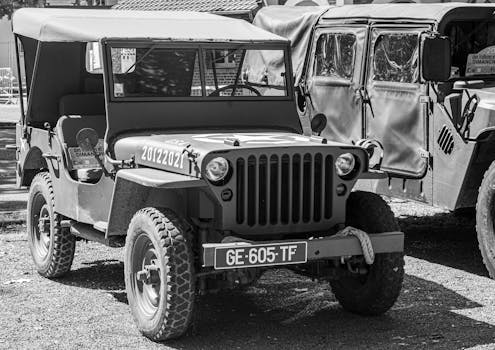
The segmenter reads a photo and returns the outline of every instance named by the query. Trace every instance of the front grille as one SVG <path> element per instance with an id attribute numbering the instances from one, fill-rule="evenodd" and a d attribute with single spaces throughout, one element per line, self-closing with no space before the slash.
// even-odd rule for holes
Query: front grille
<path id="1" fill-rule="evenodd" d="M 237 196 L 236 201 L 236 220 L 238 224 L 246 224 L 251 227 L 259 225 L 296 224 L 312 223 L 330 219 L 332 214 L 333 176 L 333 160 L 331 156 L 320 153 L 302 153 L 304 154 L 260 155 L 237 158 L 235 165 L 236 169 Z"/>

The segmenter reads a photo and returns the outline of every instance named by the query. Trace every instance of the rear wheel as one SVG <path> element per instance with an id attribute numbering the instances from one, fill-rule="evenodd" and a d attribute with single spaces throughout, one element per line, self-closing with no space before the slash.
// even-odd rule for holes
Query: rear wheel
<path id="1" fill-rule="evenodd" d="M 70 233 L 70 229 L 61 227 L 61 216 L 54 211 L 54 194 L 50 176 L 47 172 L 43 172 L 36 175 L 31 183 L 28 200 L 27 224 L 29 245 L 34 263 L 40 275 L 48 278 L 59 277 L 63 275 L 69 271 L 73 260 L 75 249 L 75 237 Z"/>
<path id="2" fill-rule="evenodd" d="M 478 238 L 479 248 L 485 265 L 491 278 L 495 278 L 495 194 L 495 163 L 494 161 L 485 173 L 483 180 L 479 189 L 479 191 L 476 208 L 476 229 Z"/>
<path id="3" fill-rule="evenodd" d="M 383 314 L 391 308 L 397 299 L 401 291 L 404 273 L 404 262 L 403 253 L 389 253 L 385 254 L 376 254 L 373 265 L 366 265 L 364 261 L 360 264 L 368 271 L 364 274 L 352 274 L 330 282 L 333 293 L 343 308 L 351 312 L 363 315 L 376 315 Z M 346 225 L 354 227 L 369 233 L 377 233 L 395 231 L 400 230 L 393 213 L 387 203 L 378 195 L 366 192 L 357 191 L 351 193 L 347 202 L 347 212 Z"/>
<path id="4" fill-rule="evenodd" d="M 134 319 L 140 331 L 151 340 L 158 341 L 179 337 L 188 329 L 193 311 L 195 293 L 193 263 L 193 255 L 188 237 L 189 233 L 187 227 L 178 216 L 169 210 L 160 210 L 153 208 L 146 208 L 137 212 L 132 219 L 128 229 L 125 251 L 125 281 L 128 299 Z"/>

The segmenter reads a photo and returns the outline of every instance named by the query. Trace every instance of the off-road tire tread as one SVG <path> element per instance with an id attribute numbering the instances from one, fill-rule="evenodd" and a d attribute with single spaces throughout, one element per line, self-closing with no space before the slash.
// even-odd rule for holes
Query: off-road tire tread
<path id="1" fill-rule="evenodd" d="M 152 207 L 148 207 L 140 210 L 136 213 L 131 221 L 131 225 L 137 216 L 145 215 L 151 219 L 157 230 L 160 243 L 165 253 L 163 257 L 165 263 L 168 267 L 169 272 L 167 276 L 168 283 L 167 296 L 165 311 L 162 315 L 162 319 L 160 329 L 152 334 L 144 334 L 155 341 L 163 341 L 179 337 L 185 333 L 190 326 L 194 309 L 195 295 L 194 271 L 193 266 L 194 261 L 191 246 L 188 242 L 191 228 L 177 215 L 173 211 L 163 208 L 158 209 Z"/>
<path id="2" fill-rule="evenodd" d="M 65 228 L 61 227 L 62 216 L 54 211 L 55 199 L 51 178 L 48 172 L 44 171 L 37 174 L 33 179 L 31 186 L 37 182 L 40 182 L 46 186 L 47 186 L 50 198 L 45 199 L 51 204 L 53 213 L 54 227 L 52 234 L 53 236 L 53 251 L 48 268 L 43 271 L 38 270 L 39 274 L 47 278 L 55 278 L 63 276 L 70 271 L 74 256 L 76 247 L 76 237 L 70 233 L 70 228 Z"/>
<path id="3" fill-rule="evenodd" d="M 485 246 L 487 238 L 495 236 L 495 225 L 493 225 L 494 217 L 491 217 L 492 225 L 488 224 L 489 216 L 493 215 L 490 211 L 491 208 L 484 203 L 490 202 L 490 198 L 486 196 L 495 196 L 495 189 L 490 189 L 490 183 L 495 182 L 495 162 L 493 162 L 485 172 L 480 186 L 478 190 L 478 196 L 476 204 L 476 228 L 479 250 L 480 250 L 483 262 L 491 278 L 495 278 L 495 246 L 493 243 L 492 258 L 490 258 L 489 253 L 486 249 Z"/>
<path id="4" fill-rule="evenodd" d="M 354 313 L 366 316 L 382 315 L 392 307 L 400 294 L 402 287 L 404 272 L 404 257 L 402 253 L 375 254 L 375 260 L 371 270 L 380 275 L 365 291 L 352 289 L 347 286 L 340 280 L 330 281 L 331 288 L 336 298 L 344 309 Z M 399 231 L 399 226 L 389 205 L 378 195 L 368 192 L 357 191 L 350 194 L 346 209 L 351 218 L 346 224 L 363 230 L 369 233 L 377 233 L 391 231 Z M 367 216 L 373 219 L 367 220 Z"/>

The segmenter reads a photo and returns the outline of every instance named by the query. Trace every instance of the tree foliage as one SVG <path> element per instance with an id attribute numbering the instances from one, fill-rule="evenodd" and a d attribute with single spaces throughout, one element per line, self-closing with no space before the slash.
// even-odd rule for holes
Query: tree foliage
<path id="1" fill-rule="evenodd" d="M 10 18 L 15 10 L 22 7 L 38 7 L 43 6 L 43 5 L 45 1 L 43 0 L 0 0 L 0 19 L 6 16 Z"/>

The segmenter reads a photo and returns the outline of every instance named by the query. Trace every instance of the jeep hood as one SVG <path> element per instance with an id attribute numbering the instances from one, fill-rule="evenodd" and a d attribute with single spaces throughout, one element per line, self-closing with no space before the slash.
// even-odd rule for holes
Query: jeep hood
<path id="1" fill-rule="evenodd" d="M 193 134 L 176 134 L 152 132 L 129 136 L 122 136 L 114 143 L 113 152 L 116 159 L 125 160 L 134 157 L 136 164 L 193 176 L 200 177 L 203 161 L 209 153 L 221 153 L 240 150 L 275 148 L 282 149 L 292 147 L 306 148 L 311 147 L 338 147 L 344 149 L 358 148 L 350 145 L 333 142 L 322 144 L 323 139 L 296 134 L 279 132 L 275 133 L 215 133 Z"/>

